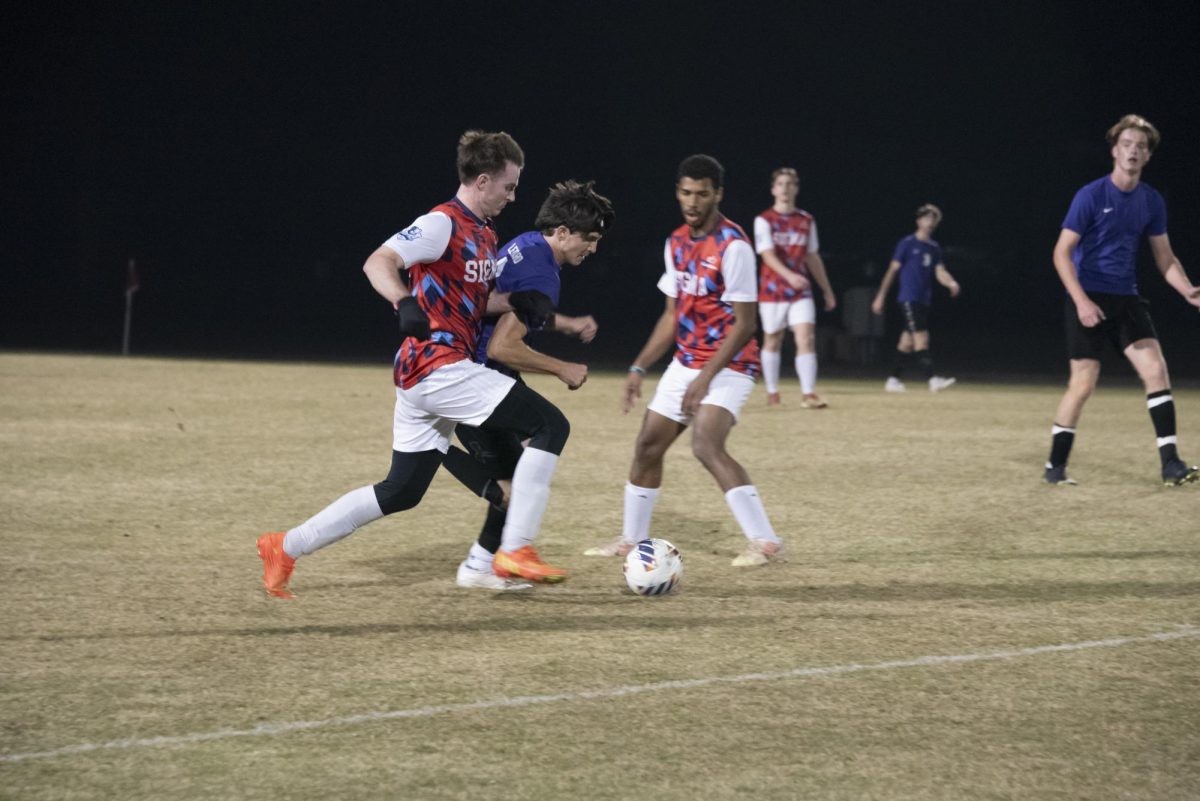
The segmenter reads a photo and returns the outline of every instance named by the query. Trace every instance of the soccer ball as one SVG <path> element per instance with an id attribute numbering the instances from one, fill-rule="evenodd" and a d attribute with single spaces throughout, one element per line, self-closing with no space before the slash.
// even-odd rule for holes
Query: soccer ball
<path id="1" fill-rule="evenodd" d="M 656 596 L 671 593 L 678 587 L 683 577 L 683 561 L 679 550 L 671 543 L 664 539 L 652 538 L 638 543 L 626 556 L 623 569 L 627 584 L 632 591 L 642 596 Z"/>

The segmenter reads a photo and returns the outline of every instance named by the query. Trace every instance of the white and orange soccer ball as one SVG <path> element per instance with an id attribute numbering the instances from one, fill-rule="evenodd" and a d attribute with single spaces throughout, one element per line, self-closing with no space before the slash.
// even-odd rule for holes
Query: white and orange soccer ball
<path id="1" fill-rule="evenodd" d="M 682 580 L 684 571 L 682 557 L 679 550 L 666 539 L 652 538 L 639 543 L 626 555 L 623 569 L 627 584 L 632 591 L 642 596 L 657 596 L 669 594 L 677 589 Z"/>

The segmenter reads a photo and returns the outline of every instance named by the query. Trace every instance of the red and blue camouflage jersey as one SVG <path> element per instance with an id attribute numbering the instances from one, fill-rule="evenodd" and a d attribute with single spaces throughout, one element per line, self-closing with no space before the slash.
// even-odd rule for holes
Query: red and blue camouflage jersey
<path id="1" fill-rule="evenodd" d="M 817 253 L 815 222 L 812 215 L 799 209 L 789 213 L 776 212 L 773 208 L 761 213 L 755 220 L 755 236 L 756 252 L 760 254 L 771 249 L 785 266 L 811 280 L 811 276 L 806 260 L 807 253 Z M 789 302 L 813 296 L 811 285 L 801 290 L 794 289 L 762 260 L 759 270 L 758 302 Z"/>
<path id="2" fill-rule="evenodd" d="M 722 216 L 710 233 L 698 239 L 692 239 L 687 224 L 677 228 L 667 241 L 665 253 L 666 271 L 659 282 L 659 288 L 667 295 L 676 298 L 676 350 L 674 358 L 687 367 L 698 370 L 713 357 L 735 321 L 733 302 L 756 302 L 754 253 L 743 230 L 736 224 Z M 732 359 L 727 367 L 753 377 L 760 372 L 758 342 L 752 338 Z"/>
<path id="3" fill-rule="evenodd" d="M 455 198 L 437 206 L 411 226 L 394 237 L 398 244 L 386 243 L 404 255 L 402 239 L 423 236 L 422 221 L 435 222 L 427 227 L 440 229 L 435 236 L 445 236 L 444 223 L 435 218 L 442 214 L 450 221 L 448 241 L 440 257 L 407 264 L 410 291 L 430 320 L 431 337 L 421 342 L 409 337 L 403 342 L 394 360 L 394 380 L 397 387 L 410 389 L 439 367 L 474 357 L 488 296 L 496 278 L 497 235 L 490 222 L 480 219 Z"/>

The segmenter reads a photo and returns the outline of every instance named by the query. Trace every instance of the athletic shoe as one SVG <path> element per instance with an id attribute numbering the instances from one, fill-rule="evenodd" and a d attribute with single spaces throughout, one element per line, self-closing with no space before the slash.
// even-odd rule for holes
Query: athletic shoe
<path id="1" fill-rule="evenodd" d="M 1065 464 L 1057 467 L 1047 466 L 1044 472 L 1044 480 L 1047 484 L 1062 486 L 1067 485 L 1072 486 L 1077 485 L 1077 482 L 1067 476 Z"/>
<path id="2" fill-rule="evenodd" d="M 957 379 L 950 377 L 934 376 L 929 379 L 929 389 L 931 393 L 937 393 L 955 384 Z"/>
<path id="3" fill-rule="evenodd" d="M 1165 486 L 1182 486 L 1183 484 L 1196 482 L 1200 477 L 1200 467 L 1187 465 L 1184 461 L 1177 458 L 1169 461 L 1162 467 L 1162 478 Z"/>
<path id="4" fill-rule="evenodd" d="M 489 571 L 470 568 L 465 560 L 460 565 L 457 571 L 456 580 L 457 586 L 464 588 L 483 589 L 497 591 L 507 591 L 520 590 L 532 588 L 532 584 L 525 582 L 500 577 Z"/>
<path id="5" fill-rule="evenodd" d="M 584 556 L 603 557 L 624 557 L 633 549 L 634 543 L 619 537 L 606 545 L 591 547 L 584 551 Z"/>
<path id="6" fill-rule="evenodd" d="M 514 578 L 519 577 L 538 582 L 557 583 L 564 581 L 567 577 L 566 571 L 542 562 L 536 550 L 532 546 L 528 545 L 514 551 L 499 550 L 494 557 L 493 572 L 501 578 Z"/>
<path id="7" fill-rule="evenodd" d="M 885 383 L 885 392 L 896 393 L 902 393 L 906 392 L 906 387 L 899 379 L 893 376 L 894 377 L 889 377 Z"/>
<path id="8" fill-rule="evenodd" d="M 817 393 L 807 393 L 802 396 L 801 408 L 808 409 L 820 409 L 827 408 L 828 404 Z"/>
<path id="9" fill-rule="evenodd" d="M 263 535 L 257 541 L 258 553 L 263 562 L 263 582 L 268 595 L 290 600 L 296 596 L 286 587 L 295 567 L 295 560 L 282 549 L 285 532 L 272 532 Z"/>
<path id="10" fill-rule="evenodd" d="M 764 565 L 774 561 L 783 561 L 783 543 L 758 539 L 748 541 L 747 549 L 740 555 L 731 561 L 733 567 L 748 567 Z"/>
<path id="11" fill-rule="evenodd" d="M 780 405 L 781 403 L 781 396 L 779 392 L 769 392 L 767 395 L 767 406 Z"/>

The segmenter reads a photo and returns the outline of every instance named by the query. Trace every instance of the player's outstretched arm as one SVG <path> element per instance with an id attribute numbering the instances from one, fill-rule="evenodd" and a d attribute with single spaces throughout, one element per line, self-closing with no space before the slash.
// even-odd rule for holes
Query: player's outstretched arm
<path id="1" fill-rule="evenodd" d="M 892 260 L 889 264 L 876 295 L 872 303 L 872 311 L 876 314 L 883 314 L 884 306 L 884 302 L 892 284 L 901 266 L 899 260 Z"/>
<path id="2" fill-rule="evenodd" d="M 632 409 L 641 395 L 641 386 L 646 370 L 661 358 L 675 341 L 675 298 L 668 296 L 665 300 L 664 310 L 657 321 L 647 341 L 635 359 L 628 372 L 623 390 L 622 412 L 626 414 Z"/>
<path id="3" fill-rule="evenodd" d="M 1200 287 L 1194 286 L 1188 277 L 1181 263 L 1174 253 L 1169 241 L 1168 235 L 1164 234 L 1149 237 L 1150 246 L 1157 266 L 1167 283 L 1180 293 L 1189 304 L 1200 308 Z"/>
<path id="4" fill-rule="evenodd" d="M 556 376 L 572 390 L 577 389 L 586 381 L 588 369 L 586 365 L 559 360 L 530 348 L 523 340 L 528 330 L 513 312 L 507 312 L 500 318 L 489 342 L 487 352 L 488 357 L 519 371 L 547 374 Z"/>

